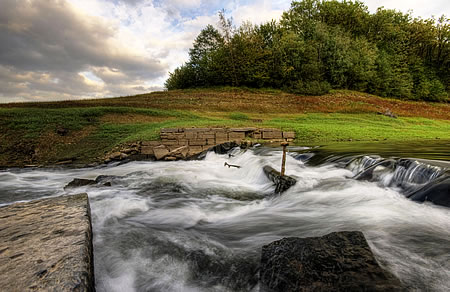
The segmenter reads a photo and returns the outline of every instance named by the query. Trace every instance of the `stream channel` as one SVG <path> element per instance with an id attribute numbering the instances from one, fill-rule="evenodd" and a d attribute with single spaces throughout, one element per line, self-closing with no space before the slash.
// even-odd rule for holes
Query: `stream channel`
<path id="1" fill-rule="evenodd" d="M 93 221 L 96 291 L 258 291 L 258 274 L 261 246 L 284 237 L 315 237 L 338 231 L 362 230 L 379 263 L 398 277 L 409 291 L 450 291 L 450 208 L 429 202 L 421 203 L 409 199 L 404 195 L 414 191 L 435 180 L 449 175 L 450 143 L 442 142 L 435 145 L 426 145 L 426 152 L 410 145 L 411 152 L 400 152 L 401 146 L 373 146 L 357 152 L 344 148 L 327 148 L 289 147 L 285 172 L 296 179 L 297 183 L 282 195 L 274 195 L 274 186 L 262 171 L 265 164 L 280 169 L 281 148 L 258 147 L 246 150 L 235 149 L 229 154 L 216 154 L 210 151 L 203 160 L 164 162 L 142 161 L 79 169 L 8 169 L 0 171 L 0 205 L 73 193 L 88 192 Z M 96 179 L 100 174 L 102 184 L 63 191 L 63 187 L 74 178 Z M 395 157 L 391 162 L 375 167 L 368 177 L 360 179 L 361 173 L 384 159 Z M 238 168 L 224 167 L 224 161 L 242 167 Z M 403 161 L 401 157 L 416 157 Z M 112 186 L 103 186 L 108 181 Z"/>

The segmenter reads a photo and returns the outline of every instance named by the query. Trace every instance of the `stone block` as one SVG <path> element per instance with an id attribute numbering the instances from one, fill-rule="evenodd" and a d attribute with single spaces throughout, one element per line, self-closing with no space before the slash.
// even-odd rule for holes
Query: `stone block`
<path id="1" fill-rule="evenodd" d="M 93 260 L 92 235 L 90 209 L 87 193 L 76 195 L 37 200 L 24 203 L 17 203 L 0 208 L 0 291 L 95 291 Z"/>
<path id="2" fill-rule="evenodd" d="M 207 142 L 206 145 L 215 145 L 216 141 L 215 143 L 215 138 L 211 138 L 213 139 L 206 139 Z"/>
<path id="3" fill-rule="evenodd" d="M 282 134 L 283 133 L 279 130 L 275 131 L 263 131 L 262 134 L 262 139 L 281 139 L 283 138 Z"/>
<path id="4" fill-rule="evenodd" d="M 213 133 L 199 133 L 198 138 L 203 139 L 213 139 L 215 138 L 215 134 Z"/>
<path id="5" fill-rule="evenodd" d="M 215 133 L 225 133 L 229 130 L 226 128 L 211 128 L 211 131 Z"/>
<path id="6" fill-rule="evenodd" d="M 141 149 L 140 153 L 142 154 L 149 155 L 154 155 L 153 148 L 157 146 L 142 146 Z"/>
<path id="7" fill-rule="evenodd" d="M 188 155 L 192 155 L 202 152 L 203 150 L 202 146 L 189 146 L 189 150 Z"/>
<path id="8" fill-rule="evenodd" d="M 159 160 L 163 158 L 169 153 L 169 150 L 165 147 L 167 146 L 162 145 L 160 146 L 154 147 L 153 150 L 154 154 L 156 159 Z"/>
<path id="9" fill-rule="evenodd" d="M 167 134 L 160 134 L 160 138 L 162 139 L 175 140 L 179 137 L 178 136 L 177 134 L 179 133 L 169 133 Z"/>
<path id="10" fill-rule="evenodd" d="M 196 139 L 198 134 L 199 133 L 195 132 L 189 131 L 190 132 L 185 132 L 185 135 L 184 135 L 186 139 Z"/>
<path id="11" fill-rule="evenodd" d="M 186 132 L 198 132 L 196 133 L 203 132 L 207 132 L 212 130 L 209 128 L 186 128 L 185 127 L 184 132 L 188 133 Z"/>
<path id="12" fill-rule="evenodd" d="M 171 149 L 171 151 L 166 155 L 171 157 L 175 157 L 178 159 L 182 159 L 186 158 L 189 151 L 189 147 L 187 146 L 183 146 L 175 149 Z"/>
<path id="13" fill-rule="evenodd" d="M 162 144 L 164 144 L 166 146 L 171 146 L 178 145 L 178 141 L 177 140 L 167 139 L 162 139 Z"/>
<path id="14" fill-rule="evenodd" d="M 185 139 L 179 139 L 181 140 L 176 140 L 178 141 L 178 145 L 181 146 L 185 146 L 189 145 L 189 140 Z"/>
<path id="15" fill-rule="evenodd" d="M 262 139 L 262 134 L 258 132 L 259 133 L 255 132 L 253 133 L 252 133 L 251 137 L 255 139 Z"/>
<path id="16" fill-rule="evenodd" d="M 193 140 L 189 140 L 189 146 L 201 146 L 206 145 L 207 142 L 206 139 L 191 139 Z"/>
<path id="17" fill-rule="evenodd" d="M 245 132 L 230 132 L 228 135 L 228 139 L 231 141 L 237 141 L 245 139 Z"/>
<path id="18" fill-rule="evenodd" d="M 224 132 L 216 132 L 215 134 L 215 138 L 218 139 L 224 140 L 228 140 L 228 133 Z"/>
<path id="19" fill-rule="evenodd" d="M 287 131 L 283 132 L 283 138 L 290 138 L 294 139 L 295 137 L 295 132 L 291 131 Z"/>
<path id="20" fill-rule="evenodd" d="M 244 128 L 230 128 L 230 131 L 233 132 L 249 132 L 257 130 L 257 128 L 251 127 L 248 127 Z"/>
<path id="21" fill-rule="evenodd" d="M 216 145 L 228 142 L 228 139 L 216 139 L 215 142 Z"/>

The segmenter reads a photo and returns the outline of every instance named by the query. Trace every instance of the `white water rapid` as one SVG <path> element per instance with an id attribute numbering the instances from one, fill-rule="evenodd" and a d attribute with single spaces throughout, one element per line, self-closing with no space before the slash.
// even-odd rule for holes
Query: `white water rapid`
<path id="1" fill-rule="evenodd" d="M 364 181 L 353 179 L 354 175 L 364 168 L 354 165 L 352 171 L 332 163 L 320 166 L 309 166 L 291 156 L 287 156 L 286 173 L 297 179 L 297 184 L 281 195 L 273 195 L 274 187 L 264 174 L 262 168 L 268 164 L 279 170 L 281 153 L 280 149 L 235 150 L 232 157 L 208 153 L 204 160 L 167 162 L 130 162 L 125 164 L 83 169 L 29 169 L 0 171 L 0 205 L 43 197 L 67 194 L 62 188 L 74 178 L 94 179 L 101 174 L 103 182 L 111 182 L 111 186 L 97 185 L 72 189 L 69 193 L 88 192 L 93 222 L 96 291 L 258 291 L 256 275 L 262 245 L 287 236 L 303 237 L 320 236 L 336 231 L 357 230 L 364 233 L 379 263 L 398 277 L 409 291 L 450 291 L 450 209 L 429 203 L 420 204 L 406 198 L 392 180 L 406 174 L 399 171 L 384 175 L 380 181 Z M 224 167 L 224 162 L 242 166 L 238 168 Z M 366 159 L 364 163 L 376 163 Z"/>

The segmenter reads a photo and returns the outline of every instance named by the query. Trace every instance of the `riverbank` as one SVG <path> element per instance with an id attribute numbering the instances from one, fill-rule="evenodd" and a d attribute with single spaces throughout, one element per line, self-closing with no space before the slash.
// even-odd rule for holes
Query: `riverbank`
<path id="1" fill-rule="evenodd" d="M 136 96 L 105 99 L 62 102 L 7 104 L 0 106 L 0 166 L 5 167 L 32 165 L 53 165 L 71 161 L 77 165 L 84 165 L 95 162 L 102 162 L 106 154 L 111 152 L 116 147 L 138 141 L 160 140 L 159 131 L 163 128 L 192 127 L 242 127 L 277 128 L 286 131 L 295 131 L 297 137 L 293 144 L 306 145 L 353 141 L 404 141 L 443 140 L 450 139 L 450 104 L 403 101 L 383 98 L 350 91 L 336 91 L 330 94 L 318 97 L 292 95 L 274 90 L 250 90 L 230 88 L 212 90 L 206 89 L 160 92 Z"/>

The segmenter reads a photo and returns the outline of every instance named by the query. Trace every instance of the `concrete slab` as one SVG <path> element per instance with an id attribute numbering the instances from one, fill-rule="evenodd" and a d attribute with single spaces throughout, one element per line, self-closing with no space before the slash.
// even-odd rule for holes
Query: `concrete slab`
<path id="1" fill-rule="evenodd" d="M 0 286 L 2 291 L 95 291 L 94 276 L 91 219 L 89 203 L 87 194 L 76 195 L 38 200 L 30 202 L 14 204 L 0 208 Z"/>

